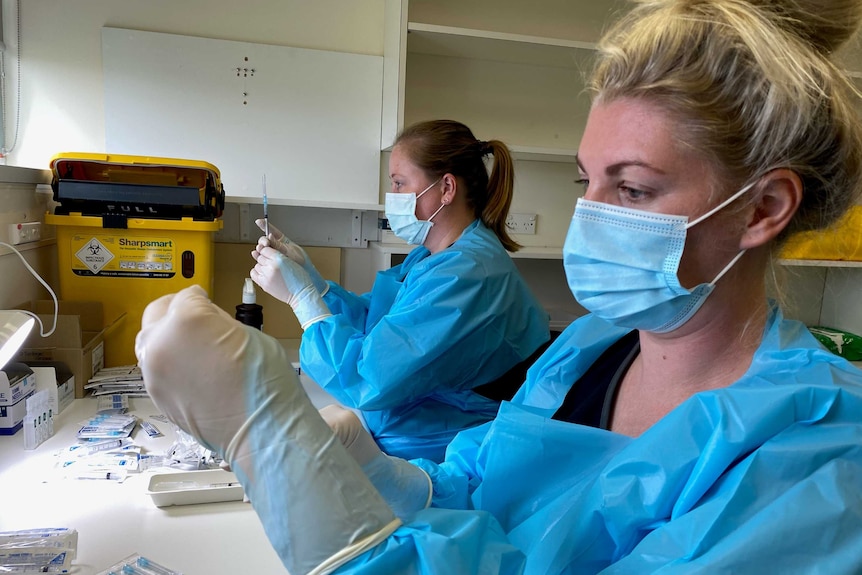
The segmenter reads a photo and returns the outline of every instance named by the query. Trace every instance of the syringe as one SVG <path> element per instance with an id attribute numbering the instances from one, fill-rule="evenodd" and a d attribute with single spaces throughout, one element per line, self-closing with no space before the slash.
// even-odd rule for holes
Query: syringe
<path id="1" fill-rule="evenodd" d="M 269 237 L 268 216 L 268 202 L 266 186 L 266 177 L 263 173 L 262 180 L 262 185 L 263 207 L 263 213 L 265 230 L 265 234 L 267 238 Z"/>

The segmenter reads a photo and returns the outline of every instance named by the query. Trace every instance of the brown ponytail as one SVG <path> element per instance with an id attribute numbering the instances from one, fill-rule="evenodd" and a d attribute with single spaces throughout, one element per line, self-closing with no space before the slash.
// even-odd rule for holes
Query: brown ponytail
<path id="1" fill-rule="evenodd" d="M 484 224 L 496 234 L 505 248 L 511 252 L 515 252 L 521 247 L 509 234 L 506 222 L 512 200 L 514 184 L 514 163 L 508 147 L 502 142 L 498 140 L 489 140 L 486 145 L 494 157 L 494 161 L 487 189 L 487 201 L 481 213 L 481 218 Z"/>

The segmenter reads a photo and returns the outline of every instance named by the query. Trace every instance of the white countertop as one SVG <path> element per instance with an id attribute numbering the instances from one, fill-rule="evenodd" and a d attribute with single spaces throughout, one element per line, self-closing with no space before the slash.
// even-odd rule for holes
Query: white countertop
<path id="1" fill-rule="evenodd" d="M 169 568 L 191 575 L 264 573 L 275 574 L 287 572 L 266 538 L 261 523 L 249 503 L 239 501 L 157 508 L 146 493 L 149 477 L 156 472 L 166 472 L 164 468 L 131 475 L 122 483 L 104 480 L 78 480 L 61 478 L 53 469 L 57 460 L 56 453 L 74 443 L 78 424 L 96 412 L 96 399 L 85 398 L 76 400 L 55 419 L 55 435 L 32 451 L 23 450 L 23 432 L 0 438 L 0 531 L 50 527 L 66 527 L 78 530 L 77 569 L 72 572 L 78 575 L 93 575 L 134 553 L 138 553 Z M 150 452 L 161 453 L 173 443 L 174 435 L 170 424 L 154 422 L 165 437 L 150 438 L 138 427 L 132 438 Z M 142 418 L 158 413 L 149 399 L 131 399 L 132 411 Z"/>
<path id="2" fill-rule="evenodd" d="M 24 450 L 23 431 L 11 436 L 0 436 L 0 531 L 53 527 L 66 527 L 78 530 L 78 546 L 73 575 L 94 575 L 135 552 L 185 575 L 210 575 L 283 574 L 287 572 L 265 535 L 260 521 L 249 503 L 237 501 L 157 508 L 146 491 L 150 475 L 168 471 L 160 468 L 129 476 L 124 482 L 64 479 L 54 470 L 57 460 L 56 453 L 75 443 L 78 425 L 96 411 L 97 400 L 90 398 L 76 400 L 55 418 L 55 435 L 32 451 Z M 153 422 L 165 437 L 151 438 L 138 426 L 132 438 L 150 453 L 163 453 L 175 441 L 171 424 Z M 331 397 L 307 378 L 302 376 L 303 383 L 313 403 L 319 407 L 334 401 Z M 143 419 L 158 412 L 150 399 L 130 399 L 131 411 Z"/>

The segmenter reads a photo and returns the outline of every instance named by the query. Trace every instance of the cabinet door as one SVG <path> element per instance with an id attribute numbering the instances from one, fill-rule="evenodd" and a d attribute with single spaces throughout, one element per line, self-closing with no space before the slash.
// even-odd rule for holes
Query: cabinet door
<path id="1" fill-rule="evenodd" d="M 218 40 L 104 27 L 102 35 L 105 105 L 106 150 L 111 153 L 204 160 L 218 166 L 228 199 L 261 201 L 262 177 L 265 173 L 268 198 L 272 203 L 357 207 L 378 205 L 382 79 L 383 57 Z"/>

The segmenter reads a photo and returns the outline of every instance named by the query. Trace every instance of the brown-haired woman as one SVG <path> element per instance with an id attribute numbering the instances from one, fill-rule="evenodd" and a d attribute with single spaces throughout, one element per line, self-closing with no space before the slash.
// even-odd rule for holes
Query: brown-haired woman
<path id="1" fill-rule="evenodd" d="M 300 289 L 284 289 L 299 269 L 314 279 L 316 272 L 303 251 L 270 225 L 270 238 L 262 237 L 253 255 L 257 261 L 251 276 L 266 292 L 293 305 L 304 331 L 299 349 L 302 371 L 345 406 L 362 412 L 366 425 L 383 451 L 393 456 L 441 461 L 448 443 L 459 431 L 492 420 L 500 404 L 493 383 L 530 357 L 549 340 L 548 316 L 531 292 L 507 252 L 520 247 L 510 238 L 505 224 L 513 192 L 513 160 L 502 141 L 479 142 L 466 125 L 450 120 L 427 121 L 408 127 L 397 137 L 389 162 L 392 193 L 386 194 L 386 214 L 393 233 L 415 246 L 402 264 L 378 273 L 371 291 L 361 296 L 316 276 L 314 289 L 304 291 L 314 302 L 295 298 Z M 489 176 L 484 158 L 494 156 Z"/>

